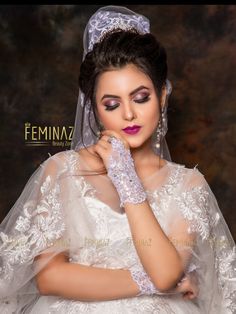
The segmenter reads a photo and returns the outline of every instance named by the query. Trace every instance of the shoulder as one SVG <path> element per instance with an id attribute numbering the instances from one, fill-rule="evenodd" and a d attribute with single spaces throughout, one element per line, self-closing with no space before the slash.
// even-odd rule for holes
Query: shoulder
<path id="1" fill-rule="evenodd" d="M 67 173 L 74 167 L 72 166 L 76 164 L 78 157 L 75 151 L 73 150 L 64 150 L 66 151 L 61 151 L 49 156 L 49 157 L 40 164 L 40 167 L 46 175 L 49 175 L 53 177 L 58 177 L 65 173 Z"/>
<path id="2" fill-rule="evenodd" d="M 58 163 L 62 164 L 67 163 L 71 160 L 74 160 L 79 158 L 79 152 L 71 149 L 68 150 L 60 151 L 54 154 L 49 156 L 44 162 L 49 163 Z"/>
<path id="3" fill-rule="evenodd" d="M 178 163 L 172 161 L 168 163 L 171 165 L 170 166 L 174 169 L 177 174 L 180 183 L 181 181 L 182 183 L 182 184 L 191 188 L 191 187 L 202 186 L 206 186 L 207 184 L 207 182 L 203 173 L 197 168 L 199 166 L 197 165 L 193 166 L 195 167 L 187 167 L 186 165 Z"/>
<path id="4" fill-rule="evenodd" d="M 69 173 L 74 174 L 72 173 L 77 173 L 84 170 L 91 170 L 95 171 L 102 168 L 103 164 L 102 165 L 101 161 L 94 152 L 93 148 L 94 144 L 85 148 L 80 148 L 79 150 L 75 150 L 71 149 L 69 150 L 61 151 L 49 157 L 45 162 L 46 166 L 56 166 L 59 168 L 63 169 Z"/>

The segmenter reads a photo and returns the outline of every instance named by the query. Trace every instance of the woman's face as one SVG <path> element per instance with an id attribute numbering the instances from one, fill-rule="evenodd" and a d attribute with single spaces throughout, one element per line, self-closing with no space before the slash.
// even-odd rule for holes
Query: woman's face
<path id="1" fill-rule="evenodd" d="M 151 136 L 157 126 L 160 117 L 159 102 L 152 82 L 150 78 L 133 64 L 129 64 L 121 69 L 110 70 L 102 73 L 98 79 L 96 93 L 96 101 L 98 114 L 98 118 L 106 129 L 115 131 L 122 135 L 128 142 L 131 148 L 135 148 L 140 146 L 146 142 Z M 134 124 L 141 127 L 137 133 L 133 134 L 126 133 L 123 129 L 134 126 Z"/>

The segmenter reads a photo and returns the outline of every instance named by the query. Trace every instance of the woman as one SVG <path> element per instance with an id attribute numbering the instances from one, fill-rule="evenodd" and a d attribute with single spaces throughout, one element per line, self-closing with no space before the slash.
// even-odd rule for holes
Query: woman
<path id="1" fill-rule="evenodd" d="M 84 56 L 80 71 L 79 82 L 80 91 L 74 133 L 71 150 L 60 152 L 43 162 L 28 181 L 21 195 L 1 225 L 1 268 L 0 277 L 1 313 L 171 313 L 235 313 L 235 244 L 213 194 L 204 177 L 196 168 L 190 169 L 171 161 L 165 138 L 167 127 L 167 107 L 171 86 L 167 78 L 166 51 L 149 31 L 149 22 L 145 17 L 122 7 L 109 6 L 100 9 L 90 18 L 84 33 Z"/>

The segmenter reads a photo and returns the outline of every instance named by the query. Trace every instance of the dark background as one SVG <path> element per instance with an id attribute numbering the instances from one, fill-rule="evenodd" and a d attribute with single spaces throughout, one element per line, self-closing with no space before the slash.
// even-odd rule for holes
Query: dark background
<path id="1" fill-rule="evenodd" d="M 236 239 L 236 173 L 235 168 L 236 136 L 236 102 L 236 5 L 124 5 L 132 10 L 147 16 L 151 23 L 151 30 L 165 47 L 168 55 L 169 76 L 173 89 L 169 102 L 169 128 L 167 139 L 173 161 L 191 167 L 198 165 L 198 169 L 204 174 L 214 193 L 234 239 Z M 24 123 L 29 122 L 33 125 L 50 125 L 73 126 L 75 117 L 78 92 L 77 80 L 83 50 L 82 39 L 84 29 L 89 18 L 102 5 L 0 5 L 0 140 L 1 144 L 0 159 L 1 166 L 0 197 L 0 221 L 2 220 L 20 195 L 28 179 L 41 163 L 52 154 L 68 148 L 50 146 L 26 146 L 24 138 Z"/>

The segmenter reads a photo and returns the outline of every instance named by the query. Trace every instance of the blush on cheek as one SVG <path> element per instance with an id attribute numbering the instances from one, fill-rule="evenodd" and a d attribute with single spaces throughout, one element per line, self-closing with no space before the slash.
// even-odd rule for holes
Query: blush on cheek
<path id="1" fill-rule="evenodd" d="M 150 121 L 151 124 L 156 124 L 157 125 L 159 121 L 159 114 L 157 112 L 153 112 L 153 115 L 148 118 L 150 119 L 146 121 Z"/>

